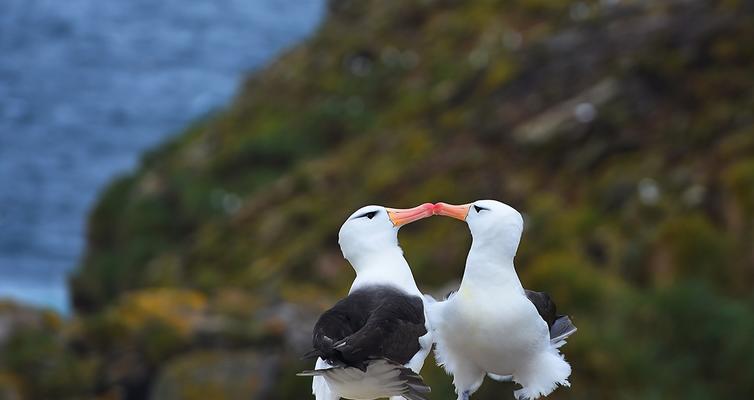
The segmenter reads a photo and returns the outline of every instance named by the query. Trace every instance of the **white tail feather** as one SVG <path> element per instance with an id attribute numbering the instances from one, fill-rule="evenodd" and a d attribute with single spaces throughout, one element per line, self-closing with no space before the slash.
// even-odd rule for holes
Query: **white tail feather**
<path id="1" fill-rule="evenodd" d="M 368 364 L 366 372 L 350 367 L 330 367 L 307 371 L 297 374 L 301 376 L 314 376 L 313 391 L 317 400 L 331 400 L 339 397 L 358 400 L 367 400 L 395 396 L 402 396 L 408 399 L 417 400 L 423 400 L 422 393 L 427 393 L 430 389 L 425 385 L 420 376 L 404 366 L 384 359 L 372 361 Z M 321 366 L 318 361 L 317 366 Z"/>
<path id="2" fill-rule="evenodd" d="M 317 373 L 313 373 L 306 376 L 313 376 L 312 385 L 312 392 L 314 395 L 316 400 L 338 400 L 339 396 L 333 393 L 324 377 Z M 315 367 L 315 372 L 324 368 L 328 368 L 329 366 L 325 361 L 318 357 Z"/>

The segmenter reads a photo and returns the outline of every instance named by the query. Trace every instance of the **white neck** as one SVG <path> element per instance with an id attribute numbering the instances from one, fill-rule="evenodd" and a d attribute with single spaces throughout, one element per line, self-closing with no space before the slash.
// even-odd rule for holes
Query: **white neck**
<path id="1" fill-rule="evenodd" d="M 351 261 L 356 273 L 356 277 L 350 289 L 349 293 L 361 288 L 372 285 L 391 285 L 407 292 L 407 293 L 421 296 L 409 266 L 403 255 L 402 250 L 397 246 L 380 252 L 367 255 Z"/>
<path id="2" fill-rule="evenodd" d="M 481 290 L 488 289 L 497 291 L 500 290 L 513 290 L 523 292 L 523 288 L 516 273 L 513 261 L 513 256 L 487 243 L 479 244 L 479 241 L 474 241 L 468 254 L 464 273 L 461 284 L 461 289 L 467 288 L 475 290 Z"/>

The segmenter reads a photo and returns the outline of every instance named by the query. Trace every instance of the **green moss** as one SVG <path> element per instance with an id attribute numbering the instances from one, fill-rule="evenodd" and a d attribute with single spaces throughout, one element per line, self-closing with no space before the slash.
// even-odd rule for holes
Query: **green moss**
<path id="1" fill-rule="evenodd" d="M 750 217 L 754 216 L 754 158 L 742 160 L 730 166 L 724 173 L 724 179 L 729 186 L 739 205 L 744 212 L 746 216 Z"/>
<path id="2" fill-rule="evenodd" d="M 27 330 L 19 331 L 9 338 L 2 356 L 2 364 L 9 370 L 15 373 L 16 381 L 24 395 L 30 398 L 74 398 L 90 392 L 93 387 L 96 368 L 94 360 L 79 355 L 67 347 L 61 336 L 55 332 L 44 330 Z"/>
<path id="3" fill-rule="evenodd" d="M 588 263 L 576 255 L 565 253 L 555 253 L 553 254 L 546 254 L 536 258 L 530 265 L 519 267 L 523 282 L 526 286 L 535 290 L 548 292 L 557 301 L 562 310 L 583 310 L 587 312 L 597 310 L 602 306 L 609 295 L 617 295 L 616 291 L 622 290 L 618 281 L 602 274 L 590 267 Z"/>
<path id="4" fill-rule="evenodd" d="M 274 374 L 274 368 L 269 359 L 265 359 L 252 352 L 233 353 L 229 352 L 195 352 L 183 356 L 168 363 L 160 374 L 151 395 L 153 398 L 168 399 L 236 399 L 250 396 L 257 397 L 265 397 L 269 393 L 262 376 Z"/>
<path id="5" fill-rule="evenodd" d="M 5 400 L 18 400 L 22 399 L 21 394 L 20 380 L 15 376 L 11 374 L 5 373 L 0 372 L 0 399 Z"/>
<path id="6" fill-rule="evenodd" d="M 668 252 L 669 258 L 657 261 L 655 276 L 659 279 L 677 279 L 681 277 L 692 277 L 716 283 L 722 287 L 731 286 L 738 277 L 734 275 L 731 269 L 731 249 L 730 240 L 713 226 L 703 217 L 696 215 L 688 217 L 669 220 L 660 230 L 659 252 Z M 662 270 L 667 268 L 667 277 Z"/>

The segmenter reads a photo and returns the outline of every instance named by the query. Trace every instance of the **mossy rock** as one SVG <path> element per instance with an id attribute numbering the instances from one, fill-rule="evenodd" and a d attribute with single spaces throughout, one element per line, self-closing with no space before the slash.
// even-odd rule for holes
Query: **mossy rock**
<path id="1" fill-rule="evenodd" d="M 208 307 L 206 296 L 201 293 L 183 289 L 163 288 L 161 289 L 153 289 L 130 293 L 124 297 L 113 311 L 118 320 L 123 323 L 125 328 L 129 330 L 137 330 L 151 321 L 158 321 L 170 327 L 182 336 L 188 337 L 192 334 L 201 317 Z"/>
<path id="2" fill-rule="evenodd" d="M 726 233 L 719 230 L 701 215 L 691 215 L 668 220 L 660 229 L 652 264 L 653 274 L 658 284 L 667 286 L 676 280 L 683 278 L 693 278 L 712 282 L 721 287 L 731 287 L 737 278 L 732 263 L 732 253 L 733 249 L 730 238 L 726 237 Z"/>
<path id="3" fill-rule="evenodd" d="M 159 374 L 150 395 L 150 399 L 171 400 L 183 400 L 206 399 L 229 400 L 256 398 L 268 398 L 273 376 L 277 373 L 277 362 L 275 357 L 264 356 L 252 351 L 206 351 L 189 353 L 172 360 L 164 365 Z"/>
<path id="4" fill-rule="evenodd" d="M 744 159 L 728 167 L 724 173 L 724 177 L 725 181 L 730 188 L 737 201 L 739 206 L 744 212 L 742 217 L 746 218 L 750 218 L 754 217 L 754 155 L 750 158 Z M 748 135 L 754 136 L 754 131 Z"/>
<path id="5" fill-rule="evenodd" d="M 2 354 L 0 365 L 13 372 L 18 386 L 24 398 L 74 398 L 91 392 L 94 386 L 96 371 L 98 367 L 96 358 L 79 354 L 69 347 L 64 338 L 59 332 L 46 330 L 26 330 L 18 330 L 9 340 Z"/>
<path id="6" fill-rule="evenodd" d="M 0 372 L 0 400 L 22 400 L 23 398 L 21 391 L 21 386 L 18 378 L 11 374 Z"/>

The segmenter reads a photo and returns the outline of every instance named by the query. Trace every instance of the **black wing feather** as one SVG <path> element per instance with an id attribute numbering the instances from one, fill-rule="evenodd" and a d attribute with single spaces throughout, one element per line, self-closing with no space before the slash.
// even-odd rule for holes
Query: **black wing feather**
<path id="1" fill-rule="evenodd" d="M 343 364 L 365 370 L 368 359 L 385 358 L 401 364 L 407 363 L 420 349 L 418 338 L 426 333 L 422 299 L 417 296 L 412 296 L 392 287 L 381 286 L 355 291 L 321 316 L 314 329 L 313 341 L 314 353 L 334 365 Z"/>
<path id="2" fill-rule="evenodd" d="M 549 329 L 552 327 L 558 317 L 555 304 L 547 293 L 534 291 L 526 289 L 525 290 L 527 298 L 533 303 L 542 319 L 547 323 Z"/>
<path id="3" fill-rule="evenodd" d="M 577 328 L 573 324 L 568 316 L 557 314 L 557 310 L 555 304 L 547 293 L 534 291 L 525 289 L 526 296 L 534 305 L 542 319 L 547 323 L 551 339 L 557 342 L 566 338 L 575 332 Z"/>

